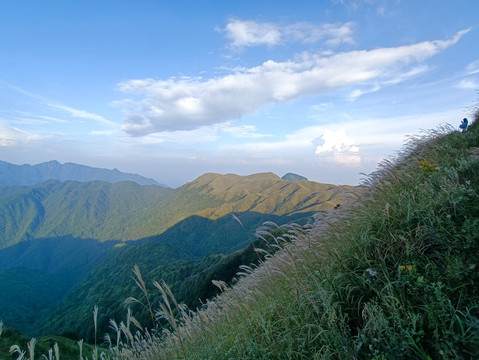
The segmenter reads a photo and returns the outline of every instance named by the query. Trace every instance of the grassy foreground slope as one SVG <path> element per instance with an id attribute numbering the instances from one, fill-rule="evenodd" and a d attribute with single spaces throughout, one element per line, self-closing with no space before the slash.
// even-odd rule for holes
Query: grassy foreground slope
<path id="1" fill-rule="evenodd" d="M 475 122 L 467 133 L 452 132 L 447 128 L 411 140 L 394 162 L 385 162 L 369 179 L 354 205 L 331 216 L 309 229 L 295 229 L 290 235 L 294 240 L 257 268 L 248 272 L 234 287 L 227 289 L 204 309 L 193 315 L 181 311 L 174 320 L 166 305 L 161 313 L 169 320 L 174 330 L 157 337 L 144 335 L 142 340 L 119 346 L 118 356 L 140 359 L 479 359 L 479 128 Z"/>

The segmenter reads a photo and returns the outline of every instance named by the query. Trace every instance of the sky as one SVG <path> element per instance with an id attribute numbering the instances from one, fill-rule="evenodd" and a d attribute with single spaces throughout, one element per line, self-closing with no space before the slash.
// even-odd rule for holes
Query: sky
<path id="1" fill-rule="evenodd" d="M 172 187 L 178 187 L 207 172 L 246 174 L 273 172 L 280 176 L 292 172 L 321 183 L 357 185 L 361 183 L 383 160 L 396 157 L 408 138 L 447 126 L 457 129 L 463 117 L 471 117 L 478 104 L 479 74 L 479 2 L 472 0 L 247 0 L 243 1 L 111 0 L 58 1 L 54 0 L 0 0 L 0 160 L 18 164 L 34 164 L 55 160 L 140 174 Z"/>

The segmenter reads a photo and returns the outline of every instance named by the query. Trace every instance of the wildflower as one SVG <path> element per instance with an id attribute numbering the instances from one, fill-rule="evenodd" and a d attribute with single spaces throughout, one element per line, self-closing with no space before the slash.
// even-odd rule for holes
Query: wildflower
<path id="1" fill-rule="evenodd" d="M 404 271 L 404 270 L 411 271 L 415 268 L 414 267 L 413 265 L 400 265 L 399 268 L 399 270 Z"/>
<path id="2" fill-rule="evenodd" d="M 436 171 L 437 169 L 436 165 L 425 160 L 421 160 L 420 162 L 419 160 L 420 169 L 423 174 L 429 175 Z"/>

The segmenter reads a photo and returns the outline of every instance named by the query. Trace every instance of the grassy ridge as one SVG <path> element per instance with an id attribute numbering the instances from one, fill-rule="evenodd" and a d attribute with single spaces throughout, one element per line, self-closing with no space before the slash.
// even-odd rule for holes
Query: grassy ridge
<path id="1" fill-rule="evenodd" d="M 411 140 L 396 161 L 383 163 L 378 171 L 372 175 L 352 208 L 342 210 L 311 229 L 296 229 L 289 235 L 295 241 L 267 260 L 257 270 L 247 269 L 247 275 L 200 311 L 193 315 L 180 309 L 175 319 L 166 306 L 159 312 L 169 319 L 174 332 L 165 331 L 161 336 L 143 335 L 142 340 L 120 346 L 116 356 L 132 359 L 355 359 L 476 359 L 479 355 L 479 274 L 477 270 L 479 254 L 479 155 L 479 130 L 475 123 L 466 134 L 443 129 L 423 137 Z M 280 244 L 285 236 L 275 238 Z M 173 301 L 165 296 L 165 304 Z"/>

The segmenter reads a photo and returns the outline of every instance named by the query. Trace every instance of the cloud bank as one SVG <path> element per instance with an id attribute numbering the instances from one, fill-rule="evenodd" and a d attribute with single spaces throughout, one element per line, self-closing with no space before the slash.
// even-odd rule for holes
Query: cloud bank
<path id="1" fill-rule="evenodd" d="M 315 152 L 316 155 L 325 154 L 333 154 L 334 160 L 333 162 L 345 165 L 350 165 L 352 164 L 357 165 L 360 163 L 361 159 L 358 153 L 360 148 L 354 144 L 354 140 L 346 134 L 344 129 L 326 131 L 320 138 L 322 144 L 317 146 Z"/>
<path id="2" fill-rule="evenodd" d="M 459 31 L 452 39 L 419 42 L 415 44 L 396 47 L 345 52 L 327 55 L 304 53 L 290 60 L 281 62 L 269 60 L 256 67 L 236 69 L 233 73 L 220 77 L 207 79 L 199 77 L 186 77 L 157 80 L 151 78 L 130 80 L 118 84 L 118 89 L 129 96 L 113 103 L 117 106 L 122 107 L 125 115 L 121 129 L 131 136 L 143 136 L 159 132 L 180 131 L 188 131 L 229 121 L 254 113 L 271 104 L 286 102 L 309 96 L 315 96 L 354 86 L 374 86 L 372 91 L 377 91 L 383 85 L 400 82 L 427 69 L 421 62 L 430 58 L 454 44 L 469 30 Z M 256 35 L 257 42 L 267 43 L 276 41 L 273 29 Z M 243 40 L 244 44 L 252 42 Z M 353 94 L 353 98 L 361 94 Z"/>

